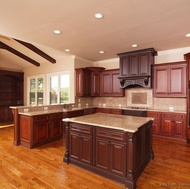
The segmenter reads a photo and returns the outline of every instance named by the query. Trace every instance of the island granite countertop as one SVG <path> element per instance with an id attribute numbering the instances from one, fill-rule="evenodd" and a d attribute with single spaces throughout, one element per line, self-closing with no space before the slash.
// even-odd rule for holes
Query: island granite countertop
<path id="1" fill-rule="evenodd" d="M 94 113 L 96 114 L 92 114 L 78 117 L 72 118 L 66 118 L 61 120 L 64 122 L 70 122 L 84 124 L 95 126 L 103 127 L 108 128 L 116 129 L 120 130 L 134 133 L 135 132 L 142 126 L 150 121 L 154 119 L 155 118 L 147 117 L 140 117 L 134 116 L 118 115 L 114 114 L 98 113 Z"/>

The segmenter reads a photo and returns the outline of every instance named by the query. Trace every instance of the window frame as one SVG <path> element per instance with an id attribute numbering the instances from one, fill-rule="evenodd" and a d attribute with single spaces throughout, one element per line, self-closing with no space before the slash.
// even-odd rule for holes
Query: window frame
<path id="1" fill-rule="evenodd" d="M 45 105 L 46 99 L 46 85 L 45 74 L 41 74 L 39 75 L 27 76 L 27 104 L 30 106 L 41 106 Z M 37 82 L 39 78 L 43 78 L 43 102 L 42 100 L 43 104 L 40 105 L 36 103 L 38 103 L 37 97 L 38 95 L 39 90 L 38 92 L 38 87 Z M 30 104 L 30 94 L 31 90 L 30 92 L 31 87 L 30 83 L 31 79 L 35 79 L 35 103 L 33 104 L 34 105 Z"/>
<path id="2" fill-rule="evenodd" d="M 54 105 L 61 104 L 70 103 L 71 99 L 70 93 L 71 89 L 70 73 L 70 71 L 63 71 L 61 72 L 48 73 L 47 76 L 47 104 L 50 105 Z M 65 102 L 61 103 L 60 100 L 60 91 L 61 93 L 60 87 L 61 89 L 60 85 L 61 87 L 61 75 L 68 75 L 69 79 L 69 90 L 68 94 L 69 92 L 68 96 L 69 98 L 68 102 Z M 58 101 L 59 102 L 50 104 L 50 93 L 51 91 L 50 92 L 51 85 L 50 87 L 51 83 L 50 78 L 53 76 L 58 76 Z"/>

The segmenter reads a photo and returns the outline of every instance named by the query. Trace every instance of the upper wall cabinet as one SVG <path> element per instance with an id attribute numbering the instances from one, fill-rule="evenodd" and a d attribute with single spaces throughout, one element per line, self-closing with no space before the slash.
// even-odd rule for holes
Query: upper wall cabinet
<path id="1" fill-rule="evenodd" d="M 160 64 L 154 65 L 154 96 L 157 97 L 186 97 L 186 62 L 178 62 L 174 63 Z"/>
<path id="2" fill-rule="evenodd" d="M 77 69 L 76 70 L 76 96 L 82 97 L 85 96 L 90 96 L 91 94 L 91 89 L 90 91 L 91 83 L 91 71 L 87 69 L 83 68 L 79 68 Z"/>
<path id="3" fill-rule="evenodd" d="M 107 70 L 102 72 L 100 76 L 101 76 L 100 79 L 101 83 L 100 84 L 100 96 L 124 96 L 124 90 L 120 88 L 120 85 L 118 77 L 119 77 L 119 69 L 116 69 L 112 70 Z"/>
<path id="4" fill-rule="evenodd" d="M 150 49 L 146 49 L 135 51 L 127 52 L 118 54 L 118 55 L 120 58 L 120 79 L 121 87 L 126 87 L 129 85 L 134 84 L 138 84 L 143 86 L 144 87 L 150 87 L 151 85 L 151 78 L 150 80 L 151 74 L 151 65 L 154 64 L 154 56 L 158 54 L 157 53 L 153 48 L 148 48 Z M 144 80 L 144 83 L 141 81 Z"/>
<path id="5" fill-rule="evenodd" d="M 120 88 L 120 85 L 118 77 L 119 75 L 119 69 L 109 70 L 104 70 L 104 68 L 94 67 L 95 68 L 92 67 L 88 68 L 80 68 L 76 69 L 76 96 L 83 97 L 110 96 L 124 96 L 124 90 Z"/>

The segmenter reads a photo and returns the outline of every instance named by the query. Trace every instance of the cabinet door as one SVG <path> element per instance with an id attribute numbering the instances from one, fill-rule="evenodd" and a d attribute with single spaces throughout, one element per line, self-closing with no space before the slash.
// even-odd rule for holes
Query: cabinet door
<path id="1" fill-rule="evenodd" d="M 122 76 L 129 77 L 129 67 L 130 61 L 129 56 L 124 57 L 120 58 L 120 75 Z"/>
<path id="2" fill-rule="evenodd" d="M 83 96 L 91 96 L 91 71 L 87 69 L 85 69 L 85 81 L 84 79 L 85 85 L 85 95 Z"/>
<path id="3" fill-rule="evenodd" d="M 108 170 L 110 162 L 110 158 L 111 158 L 109 154 L 109 151 L 108 140 L 104 139 L 96 138 L 96 167 L 98 167 L 102 169 Z"/>
<path id="4" fill-rule="evenodd" d="M 50 129 L 49 127 L 50 131 L 50 137 L 49 135 L 50 139 L 51 140 L 56 140 L 62 137 L 62 135 L 63 131 L 62 131 L 63 129 L 62 124 L 62 120 L 58 119 L 56 120 L 52 120 L 49 125 Z"/>
<path id="5" fill-rule="evenodd" d="M 185 123 L 184 125 L 185 120 L 174 120 L 173 123 L 173 136 L 179 138 L 184 138 L 185 136 L 185 129 L 184 131 L 185 127 Z"/>
<path id="6" fill-rule="evenodd" d="M 56 113 L 49 115 L 49 136 L 50 140 L 56 140 L 62 137 L 63 131 L 62 120 L 63 116 L 62 113 Z"/>
<path id="7" fill-rule="evenodd" d="M 150 65 L 151 57 L 150 53 L 141 53 L 143 54 L 139 54 L 139 76 L 144 76 L 151 75 L 151 67 Z"/>
<path id="8" fill-rule="evenodd" d="M 80 68 L 82 69 L 76 69 L 76 96 L 84 96 L 84 69 Z"/>
<path id="9" fill-rule="evenodd" d="M 120 88 L 120 82 L 118 78 L 119 76 L 119 70 L 117 71 L 112 71 L 111 76 L 111 83 L 110 81 L 111 85 L 111 95 L 114 96 L 124 96 L 124 94 L 125 94 L 123 89 Z"/>
<path id="10" fill-rule="evenodd" d="M 132 77 L 140 75 L 139 74 L 139 62 L 138 55 L 131 55 L 130 58 L 130 64 L 129 69 L 130 67 L 129 75 Z"/>
<path id="11" fill-rule="evenodd" d="M 91 96 L 100 96 L 100 73 L 98 72 L 92 72 L 91 75 Z"/>
<path id="12" fill-rule="evenodd" d="M 175 66 L 171 66 L 170 69 L 170 80 L 169 91 L 170 95 L 178 97 L 178 96 L 181 97 L 186 97 L 186 65 L 177 65 Z"/>
<path id="13" fill-rule="evenodd" d="M 80 148 L 81 150 L 80 145 L 80 135 L 77 133 L 71 132 L 70 135 L 70 157 L 78 160 L 80 159 Z"/>
<path id="14" fill-rule="evenodd" d="M 160 132 L 160 124 L 161 120 L 160 122 L 161 118 L 161 114 L 158 112 L 148 112 L 148 117 L 154 117 L 153 123 L 152 126 L 152 130 L 153 134 L 158 134 L 159 136 Z"/>
<path id="15" fill-rule="evenodd" d="M 100 86 L 101 84 L 100 96 L 110 96 L 111 94 L 111 76 L 110 72 L 102 72 L 101 75 L 101 79 L 100 79 L 101 81 Z"/>
<path id="16" fill-rule="evenodd" d="M 34 145 L 43 144 L 43 143 L 47 143 L 49 138 L 49 129 L 48 131 L 49 125 L 47 121 L 38 121 L 40 122 L 35 122 L 34 125 L 34 136 L 33 134 L 34 138 Z"/>
<path id="17" fill-rule="evenodd" d="M 126 144 L 124 143 L 120 143 L 111 141 L 110 145 L 109 143 L 110 150 L 111 148 L 110 153 L 110 159 L 111 157 L 110 164 L 110 171 L 116 174 L 118 174 L 124 176 L 126 175 L 126 158 L 125 160 L 126 154 Z"/>
<path id="18" fill-rule="evenodd" d="M 162 135 L 167 136 L 172 136 L 173 135 L 172 130 L 172 123 L 173 125 L 171 118 L 162 118 Z"/>
<path id="19" fill-rule="evenodd" d="M 165 66 L 162 66 L 154 68 L 154 95 L 157 96 L 168 96 L 168 68 Z"/>
<path id="20" fill-rule="evenodd" d="M 80 156 L 80 160 L 85 163 L 90 164 L 92 164 L 92 137 L 87 135 L 82 135 L 80 141 L 80 149 L 81 147 L 80 152 L 81 152 Z"/>

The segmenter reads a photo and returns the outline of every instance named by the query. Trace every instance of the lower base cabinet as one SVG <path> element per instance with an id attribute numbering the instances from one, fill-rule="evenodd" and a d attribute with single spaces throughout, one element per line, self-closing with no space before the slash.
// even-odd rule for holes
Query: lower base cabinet
<path id="1" fill-rule="evenodd" d="M 72 124 L 70 130 L 70 146 L 70 157 L 85 163 L 92 165 L 92 131 L 92 127 L 83 125 L 80 126 L 76 124 Z"/>
<path id="2" fill-rule="evenodd" d="M 112 172 L 119 175 L 125 176 L 126 170 L 125 171 L 126 166 L 126 162 L 124 158 L 126 155 L 126 144 L 124 143 L 119 143 L 115 141 L 98 138 L 96 140 L 96 167 Z"/>
<path id="3" fill-rule="evenodd" d="M 149 111 L 148 113 L 148 117 L 153 117 L 154 119 L 152 127 L 153 133 L 153 134 L 165 137 L 168 137 L 176 139 L 180 139 L 185 140 L 186 138 L 186 114 L 184 113 L 166 112 L 159 112 Z"/>
<path id="4" fill-rule="evenodd" d="M 62 113 L 52 113 L 54 114 L 49 114 L 34 116 L 20 115 L 20 144 L 28 148 L 33 148 L 50 142 L 55 141 L 61 138 L 63 133 L 62 120 Z"/>
<path id="5" fill-rule="evenodd" d="M 185 114 L 181 114 L 177 113 L 178 114 L 172 113 L 163 113 L 162 116 L 162 124 L 161 131 L 163 136 L 166 136 L 178 138 L 185 138 L 185 124 L 186 120 L 185 118 Z"/>
<path id="6" fill-rule="evenodd" d="M 72 163 L 88 170 L 96 173 L 121 183 L 125 185 L 128 189 L 135 189 L 137 180 L 140 175 L 147 165 L 150 160 L 154 158 L 154 155 L 152 149 L 152 120 L 144 125 L 135 133 L 127 132 L 121 130 L 102 127 L 70 122 L 64 122 L 66 129 L 66 151 L 63 160 L 66 163 Z"/>

